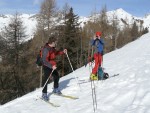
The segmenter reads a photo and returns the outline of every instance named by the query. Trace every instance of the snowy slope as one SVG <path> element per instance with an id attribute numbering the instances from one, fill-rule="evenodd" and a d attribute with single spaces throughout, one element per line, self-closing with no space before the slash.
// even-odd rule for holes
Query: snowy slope
<path id="1" fill-rule="evenodd" d="M 95 82 L 96 88 L 97 100 L 97 104 L 98 104 L 96 113 L 150 113 L 150 55 L 150 33 L 144 35 L 139 39 L 133 42 L 128 44 L 122 48 L 112 52 L 104 55 L 104 61 L 103 66 L 105 67 L 105 71 L 109 73 L 110 76 L 119 73 L 120 76 L 112 77 L 104 81 Z M 0 113 L 93 113 L 92 95 L 91 86 L 90 82 L 85 82 L 82 80 L 87 80 L 90 74 L 90 70 L 89 66 L 75 70 L 77 71 L 68 75 L 60 79 L 60 88 L 64 94 L 72 95 L 80 97 L 76 100 L 67 99 L 50 94 L 50 100 L 62 106 L 58 108 L 54 108 L 46 103 L 35 99 L 41 96 L 41 92 L 42 88 L 40 88 L 22 97 L 8 103 L 4 105 L 0 106 Z M 76 81 L 74 78 L 75 74 L 78 77 L 81 89 L 76 85 Z M 48 92 L 51 92 L 53 84 L 49 84 L 48 88 Z"/>

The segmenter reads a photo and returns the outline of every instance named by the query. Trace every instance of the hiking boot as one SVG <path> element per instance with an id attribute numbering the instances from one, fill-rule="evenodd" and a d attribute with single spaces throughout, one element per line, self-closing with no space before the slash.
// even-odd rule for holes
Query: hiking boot
<path id="1" fill-rule="evenodd" d="M 98 80 L 98 79 L 97 75 L 93 74 L 90 75 L 90 80 Z"/>
<path id="2" fill-rule="evenodd" d="M 42 93 L 42 99 L 46 101 L 49 101 L 49 96 L 48 98 L 47 93 Z"/>
<path id="3" fill-rule="evenodd" d="M 58 88 L 54 88 L 53 90 L 53 94 L 54 93 L 59 95 L 62 94 L 60 90 Z"/>

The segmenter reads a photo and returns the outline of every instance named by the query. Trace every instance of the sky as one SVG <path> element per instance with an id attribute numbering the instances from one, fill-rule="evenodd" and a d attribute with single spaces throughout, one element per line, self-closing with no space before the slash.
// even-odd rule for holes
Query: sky
<path id="1" fill-rule="evenodd" d="M 144 16 L 149 13 L 150 13 L 150 9 L 149 4 L 150 4 L 150 0 L 56 0 L 56 3 L 58 8 L 62 8 L 63 7 L 65 3 L 67 3 L 72 7 L 73 7 L 75 14 L 79 15 L 80 16 L 89 16 L 92 12 L 96 10 L 98 12 L 106 5 L 108 11 L 113 10 L 120 8 L 124 9 L 126 11 L 131 14 L 135 16 Z M 40 9 L 40 5 L 43 0 L 0 0 L 0 14 L 9 14 L 17 12 L 24 13 L 30 13 L 28 14 L 38 13 Z"/>
<path id="2" fill-rule="evenodd" d="M 95 81 L 92 86 L 93 90 L 91 88 L 91 82 L 88 81 L 91 70 L 91 66 L 88 64 L 86 67 L 84 66 L 65 76 L 61 78 L 59 83 L 60 89 L 63 94 L 77 97 L 80 99 L 73 100 L 68 98 L 57 96 L 51 93 L 53 89 L 53 83 L 48 85 L 48 93 L 50 101 L 55 104 L 60 105 L 60 107 L 54 107 L 39 99 L 42 94 L 42 88 L 36 88 L 36 90 L 23 96 L 5 104 L 0 106 L 0 113 L 93 113 L 95 107 L 95 113 L 150 113 L 150 67 L 149 69 L 150 63 L 150 33 L 144 35 L 139 39 L 132 42 L 121 48 L 106 54 L 103 57 L 103 63 L 104 71 L 110 75 L 110 78 L 102 81 Z M 77 85 L 77 81 L 74 79 L 76 74 L 78 78 L 78 83 L 81 85 Z M 94 108 L 93 105 L 93 99 L 97 99 L 94 102 Z M 115 74 L 119 74 L 118 76 L 112 77 Z M 91 97 L 93 93 L 93 98 Z"/>

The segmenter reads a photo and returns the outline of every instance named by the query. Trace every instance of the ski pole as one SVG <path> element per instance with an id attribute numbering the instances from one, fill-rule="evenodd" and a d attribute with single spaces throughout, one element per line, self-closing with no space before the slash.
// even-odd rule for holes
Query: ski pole
<path id="1" fill-rule="evenodd" d="M 92 96 L 93 103 L 93 107 L 94 113 L 96 111 L 97 107 L 97 100 L 96 93 L 94 80 L 91 80 L 91 84 Z"/>
<path id="2" fill-rule="evenodd" d="M 95 113 L 95 112 L 97 108 L 97 102 L 96 93 L 94 80 L 91 80 L 91 85 L 92 95 L 93 105 L 93 109 L 94 113 Z M 93 63 L 89 64 L 89 69 L 91 68 L 92 70 L 93 66 L 92 68 L 92 64 Z M 89 70 L 89 71 L 90 71 L 91 70 Z M 92 73 L 92 72 L 91 71 L 91 73 Z"/>
<path id="3" fill-rule="evenodd" d="M 70 65 L 73 72 L 74 73 L 74 70 L 70 60 L 68 55 L 66 51 L 66 55 L 68 59 Z M 77 83 L 80 89 L 81 89 L 79 83 L 77 76 L 74 74 L 74 77 L 75 75 L 74 79 L 75 78 Z"/>
<path id="4" fill-rule="evenodd" d="M 94 80 L 91 80 L 91 84 L 92 94 L 93 103 L 93 107 L 94 113 L 96 111 L 97 107 L 97 97 L 96 93 L 95 84 Z M 91 69 L 93 69 L 92 64 L 90 65 Z M 92 73 L 92 72 L 91 71 L 91 73 Z M 97 79 L 97 81 L 98 81 L 98 80 Z"/>
<path id="5" fill-rule="evenodd" d="M 92 94 L 93 105 L 93 109 L 95 113 L 95 104 L 94 93 L 93 95 L 94 92 L 92 86 L 93 88 L 92 82 L 91 80 L 91 84 Z"/>
<path id="6" fill-rule="evenodd" d="M 42 90 L 44 89 L 48 81 L 52 75 L 53 71 L 55 70 L 53 69 L 45 83 Z"/>
<path id="7" fill-rule="evenodd" d="M 96 91 L 95 86 L 96 88 L 94 80 L 91 80 L 91 85 L 92 93 L 93 105 L 94 113 L 97 108 L 97 98 Z M 91 66 L 92 68 L 92 65 Z"/>
<path id="8" fill-rule="evenodd" d="M 94 88 L 93 89 L 95 100 L 96 110 L 97 108 L 97 98 L 95 86 L 94 80 L 93 82 L 92 80 Z"/>

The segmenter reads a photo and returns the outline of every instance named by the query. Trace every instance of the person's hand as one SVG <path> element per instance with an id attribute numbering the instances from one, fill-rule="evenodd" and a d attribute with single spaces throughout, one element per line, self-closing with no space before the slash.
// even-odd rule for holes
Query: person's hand
<path id="1" fill-rule="evenodd" d="M 63 52 L 66 53 L 67 53 L 67 49 L 64 49 Z"/>
<path id="2" fill-rule="evenodd" d="M 88 61 L 89 63 L 92 59 L 92 57 L 90 56 L 88 56 Z"/>
<path id="3" fill-rule="evenodd" d="M 93 36 L 93 39 L 96 40 L 98 38 L 95 36 Z"/>
<path id="4" fill-rule="evenodd" d="M 52 69 L 55 70 L 57 68 L 55 64 L 53 67 L 52 65 Z"/>

